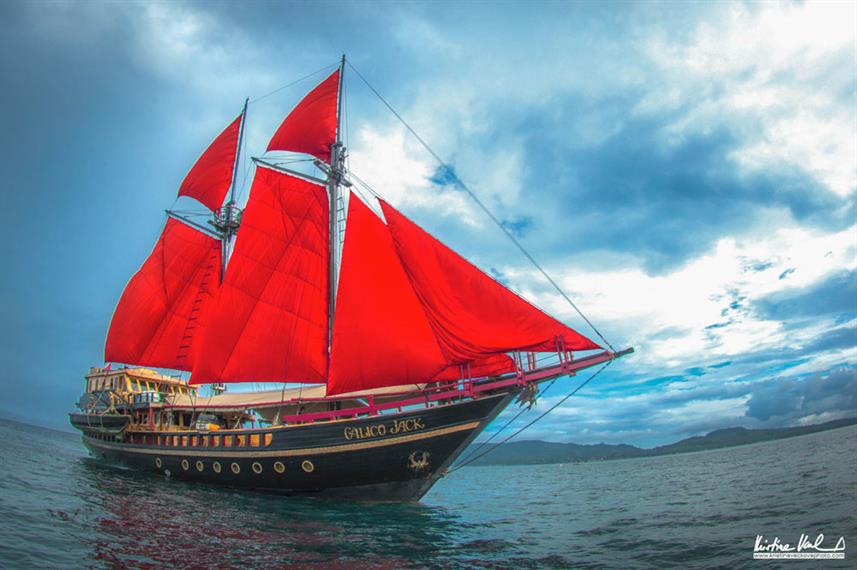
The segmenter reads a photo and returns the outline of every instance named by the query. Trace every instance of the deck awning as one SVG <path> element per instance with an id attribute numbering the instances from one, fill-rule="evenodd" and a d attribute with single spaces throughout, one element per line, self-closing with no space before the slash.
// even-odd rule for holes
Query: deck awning
<path id="1" fill-rule="evenodd" d="M 326 386 L 321 385 L 285 389 L 241 392 L 232 392 L 211 396 L 191 396 L 183 394 L 168 398 L 165 403 L 169 406 L 176 408 L 213 409 L 221 411 L 241 411 L 249 409 L 260 409 L 294 405 L 300 402 L 317 402 L 326 398 Z M 355 400 L 372 396 L 377 397 L 418 391 L 424 388 L 426 384 L 411 384 L 367 390 L 338 395 L 335 400 Z"/>

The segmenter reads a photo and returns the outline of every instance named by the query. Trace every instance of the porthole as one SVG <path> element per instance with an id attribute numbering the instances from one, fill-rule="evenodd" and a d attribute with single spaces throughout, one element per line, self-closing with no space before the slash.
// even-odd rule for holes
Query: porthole
<path id="1" fill-rule="evenodd" d="M 186 471 L 189 470 L 189 462 L 185 459 L 184 458 L 181 462 L 181 465 L 182 469 Z"/>
<path id="2" fill-rule="evenodd" d="M 302 469 L 307 473 L 310 473 L 314 471 L 314 465 L 311 461 L 307 460 L 304 460 L 301 465 Z"/>
<path id="3" fill-rule="evenodd" d="M 241 469 L 239 464 L 235 462 L 233 462 L 230 467 L 232 472 L 235 474 L 239 474 Z"/>
<path id="4" fill-rule="evenodd" d="M 155 464 L 156 468 L 161 469 L 162 467 L 162 461 L 160 457 L 156 457 L 155 462 Z"/>
<path id="5" fill-rule="evenodd" d="M 204 463 L 200 460 L 195 463 L 197 471 L 202 472 L 204 469 Z"/>
<path id="6" fill-rule="evenodd" d="M 281 462 L 280 461 L 276 461 L 273 465 L 273 467 L 276 473 L 280 474 L 284 473 L 285 469 L 285 465 Z"/>
<path id="7" fill-rule="evenodd" d="M 261 464 L 258 462 L 254 462 L 252 465 L 252 470 L 257 474 L 261 474 L 263 469 Z"/>
<path id="8" fill-rule="evenodd" d="M 212 468 L 215 473 L 221 473 L 222 468 L 220 463 L 216 461 L 212 463 Z"/>

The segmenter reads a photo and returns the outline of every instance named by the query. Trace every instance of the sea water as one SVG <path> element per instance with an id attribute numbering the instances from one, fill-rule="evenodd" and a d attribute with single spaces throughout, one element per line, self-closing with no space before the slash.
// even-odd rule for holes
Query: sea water
<path id="1" fill-rule="evenodd" d="M 79 436 L 0 420 L 0 568 L 275 568 L 289 566 L 305 568 L 571 568 L 604 567 L 640 568 L 733 567 L 854 567 L 857 556 L 857 426 L 734 448 L 669 456 L 561 465 L 464 467 L 441 480 L 420 504 L 374 504 L 285 497 L 182 482 L 107 466 L 88 457 Z M 756 536 L 796 543 L 802 533 L 812 537 L 823 532 L 829 545 L 844 536 L 847 552 L 845 561 L 753 561 Z"/>

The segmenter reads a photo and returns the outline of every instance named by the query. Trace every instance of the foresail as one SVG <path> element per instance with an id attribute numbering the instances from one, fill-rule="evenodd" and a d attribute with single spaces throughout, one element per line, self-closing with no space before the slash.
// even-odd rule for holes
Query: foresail
<path id="1" fill-rule="evenodd" d="M 565 350 L 587 350 L 600 348 L 597 344 L 538 309 L 488 276 L 384 202 L 380 201 L 398 255 L 431 324 L 443 353 L 451 362 L 480 359 L 498 353 L 520 350 L 535 351 L 557 351 L 560 339 Z"/>
<path id="2" fill-rule="evenodd" d="M 425 382 L 429 380 L 447 365 L 420 304 L 402 268 L 385 225 L 353 192 L 349 201 L 346 233 L 334 321 L 330 371 L 327 394 L 332 395 L 367 389 Z"/>
<path id="3" fill-rule="evenodd" d="M 338 69 L 307 94 L 284 120 L 270 141 L 266 150 L 270 151 L 279 150 L 297 152 L 309 154 L 329 163 L 331 156 L 331 146 L 336 140 L 340 70 Z"/>
<path id="4" fill-rule="evenodd" d="M 315 184 L 265 168 L 257 168 L 255 177 L 236 242 L 218 297 L 213 305 L 209 326 L 192 372 L 191 383 L 232 382 L 297 382 L 322 383 L 326 381 L 328 361 L 328 207 L 325 189 Z"/>
<path id="5" fill-rule="evenodd" d="M 220 260 L 220 242 L 170 217 L 155 248 L 139 270 L 128 283 L 115 310 L 107 336 L 105 348 L 105 361 L 126 363 L 188 371 L 192 368 L 202 330 L 205 326 L 211 302 L 219 284 Z"/>
<path id="6" fill-rule="evenodd" d="M 237 117 L 209 146 L 199 158 L 186 176 L 178 192 L 178 196 L 188 196 L 194 198 L 213 211 L 218 209 L 222 206 L 226 194 L 231 184 L 238 150 L 238 145 L 243 114 Z"/>

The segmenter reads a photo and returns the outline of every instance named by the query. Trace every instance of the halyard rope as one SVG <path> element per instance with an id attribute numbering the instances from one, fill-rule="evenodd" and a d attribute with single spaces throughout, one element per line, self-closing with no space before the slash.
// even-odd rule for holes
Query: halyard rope
<path id="1" fill-rule="evenodd" d="M 471 457 L 472 457 L 476 454 L 522 415 L 526 411 L 530 409 L 529 407 L 523 407 L 523 402 L 517 413 L 510 419 L 498 430 L 492 434 L 489 438 L 482 442 L 471 452 L 467 456 L 460 461 L 463 463 L 467 463 Z M 543 389 L 539 395 L 539 398 L 544 397 L 544 395 L 553 385 L 556 381 L 556 377 Z"/>
<path id="2" fill-rule="evenodd" d="M 467 193 L 482 210 L 504 233 L 523 254 L 539 271 L 557 291 L 610 349 L 612 353 L 616 351 L 612 345 L 583 313 L 571 299 L 559 286 L 505 226 L 469 188 L 444 161 L 368 81 L 353 65 L 350 61 L 346 60 L 347 64 L 388 109 L 433 157 L 438 163 L 447 177 L 459 188 Z"/>
<path id="3" fill-rule="evenodd" d="M 582 383 L 550 408 L 521 428 L 507 437 L 505 439 L 475 456 L 471 455 L 469 459 L 449 469 L 444 475 L 450 474 L 484 456 L 496 449 L 501 445 L 507 442 L 521 433 L 543 418 L 566 401 L 595 378 L 613 362 L 612 358 L 606 362 L 603 366 Z"/>

